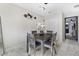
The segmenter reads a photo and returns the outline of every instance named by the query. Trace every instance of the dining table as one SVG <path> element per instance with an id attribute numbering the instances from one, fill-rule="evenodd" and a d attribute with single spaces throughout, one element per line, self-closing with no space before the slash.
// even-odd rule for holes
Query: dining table
<path id="1" fill-rule="evenodd" d="M 44 45 L 43 47 L 44 42 L 50 39 L 51 38 L 51 34 L 47 33 L 36 33 L 38 34 L 34 34 L 35 40 L 41 43 L 41 53 L 43 56 L 44 52 Z"/>
<path id="2" fill-rule="evenodd" d="M 41 43 L 41 55 L 44 55 L 44 46 L 43 45 L 45 41 L 49 40 L 52 36 L 50 33 L 35 33 L 37 34 L 33 34 L 35 38 L 35 41 L 37 41 Z M 27 46 L 28 44 L 28 39 L 27 41 Z M 28 50 L 27 48 L 27 52 L 30 52 L 28 51 L 29 49 Z M 28 48 L 28 46 L 26 47 Z"/>

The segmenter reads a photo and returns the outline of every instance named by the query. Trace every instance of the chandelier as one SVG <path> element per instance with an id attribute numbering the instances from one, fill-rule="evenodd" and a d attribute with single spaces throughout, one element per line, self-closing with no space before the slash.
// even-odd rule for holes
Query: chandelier
<path id="1" fill-rule="evenodd" d="M 46 27 L 45 29 L 45 19 L 42 20 L 43 23 L 40 23 L 40 21 L 37 25 L 39 31 L 45 31 Z M 46 10 L 46 8 L 48 3 L 45 3 L 40 5 L 44 13 Z M 44 16 L 45 18 L 45 15 Z"/>

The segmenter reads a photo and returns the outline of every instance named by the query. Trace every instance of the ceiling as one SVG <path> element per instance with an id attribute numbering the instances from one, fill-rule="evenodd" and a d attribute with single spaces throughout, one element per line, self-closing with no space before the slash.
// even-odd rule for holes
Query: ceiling
<path id="1" fill-rule="evenodd" d="M 49 3 L 45 5 L 44 3 L 15 3 L 15 5 L 18 5 L 20 7 L 33 12 L 42 16 L 53 14 L 56 12 L 59 12 L 60 11 L 64 13 L 69 12 L 74 12 L 79 11 L 79 6 L 75 8 L 74 6 L 77 5 L 79 5 L 79 4 L 73 3 Z M 45 7 L 45 10 L 42 8 Z"/>

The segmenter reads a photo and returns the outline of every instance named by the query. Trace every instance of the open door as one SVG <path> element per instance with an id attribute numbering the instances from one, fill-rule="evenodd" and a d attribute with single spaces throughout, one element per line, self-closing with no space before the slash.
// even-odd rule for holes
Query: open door
<path id="1" fill-rule="evenodd" d="M 68 39 L 78 41 L 78 16 L 74 16 L 72 17 L 66 17 L 65 20 L 65 39 Z"/>

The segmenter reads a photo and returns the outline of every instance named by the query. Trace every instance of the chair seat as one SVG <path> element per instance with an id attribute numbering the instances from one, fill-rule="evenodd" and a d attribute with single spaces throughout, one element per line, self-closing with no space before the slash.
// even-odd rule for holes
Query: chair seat
<path id="1" fill-rule="evenodd" d="M 49 40 L 48 40 L 44 42 L 44 44 L 51 45 L 51 41 Z"/>
<path id="2" fill-rule="evenodd" d="M 36 41 L 35 43 L 36 47 L 36 48 L 40 46 L 41 44 L 41 43 Z M 32 47 L 35 45 L 32 43 L 31 46 Z"/>
<path id="3" fill-rule="evenodd" d="M 39 49 L 41 47 L 41 43 L 36 41 L 35 44 L 36 42 L 36 49 Z"/>
<path id="4" fill-rule="evenodd" d="M 35 41 L 36 47 L 41 45 L 41 43 L 36 41 L 36 43 Z"/>
<path id="5" fill-rule="evenodd" d="M 48 48 L 52 47 L 51 46 L 51 40 L 48 40 L 44 42 L 44 46 Z"/>

